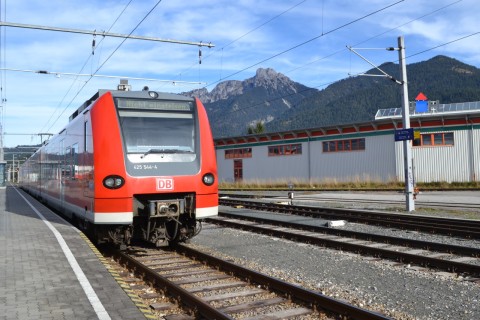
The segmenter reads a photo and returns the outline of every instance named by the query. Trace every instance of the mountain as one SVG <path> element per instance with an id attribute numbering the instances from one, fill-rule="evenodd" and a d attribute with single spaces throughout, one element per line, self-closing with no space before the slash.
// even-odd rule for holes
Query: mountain
<path id="1" fill-rule="evenodd" d="M 295 113 L 289 114 L 285 113 L 275 119 L 269 126 L 268 131 L 281 131 L 295 129 L 308 128 L 373 120 L 378 109 L 393 108 L 402 108 L 401 86 L 385 78 L 358 76 L 339 81 L 303 100 L 297 108 Z M 425 93 L 429 100 L 445 103 L 480 101 L 480 70 L 457 60 L 443 56 L 438 56 L 426 61 L 407 65 L 407 77 L 409 97 L 409 101 L 413 101 L 420 91 Z M 400 69 L 398 64 L 388 63 L 380 66 L 380 68 L 395 78 L 399 78 Z M 373 74 L 380 74 L 374 69 L 367 72 Z"/>
<path id="2" fill-rule="evenodd" d="M 316 90 L 292 81 L 286 76 L 271 69 L 258 69 L 255 76 L 244 81 L 227 81 L 220 83 L 210 92 L 205 89 L 193 91 L 185 94 L 192 96 L 197 96 L 203 101 L 210 119 L 214 138 L 247 135 L 247 127 L 262 121 L 267 132 L 283 131 L 357 122 L 373 121 L 377 109 L 401 107 L 401 86 L 385 78 L 360 76 L 347 78 L 334 83 L 323 90 Z M 409 100 L 413 101 L 419 92 L 425 93 L 429 100 L 438 100 L 442 103 L 480 101 L 480 69 L 445 56 L 437 56 L 429 60 L 407 65 L 407 73 Z M 399 64 L 385 63 L 378 67 L 398 80 L 400 71 Z M 368 73 L 379 74 L 378 70 L 372 69 Z"/>
<path id="3" fill-rule="evenodd" d="M 265 69 L 259 68 L 255 76 L 244 81 L 225 81 L 220 83 L 209 93 L 206 88 L 183 93 L 185 95 L 198 97 L 205 104 L 215 138 L 227 136 L 246 135 L 248 126 L 254 125 L 258 122 L 263 122 L 267 128 L 268 123 L 283 114 L 287 113 L 315 91 L 301 84 L 294 82 L 284 75 L 269 68 Z"/>

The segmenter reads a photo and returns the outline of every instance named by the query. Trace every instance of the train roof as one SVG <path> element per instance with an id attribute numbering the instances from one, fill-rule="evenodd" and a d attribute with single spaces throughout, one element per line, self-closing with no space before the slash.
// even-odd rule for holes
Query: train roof
<path id="1" fill-rule="evenodd" d="M 147 98 L 151 99 L 170 100 L 174 99 L 175 100 L 193 101 L 193 98 L 177 94 L 144 90 L 140 91 L 134 91 L 114 90 L 100 89 L 94 97 L 98 97 L 108 92 L 110 92 L 114 98 L 118 97 L 123 98 Z"/>
<path id="2" fill-rule="evenodd" d="M 112 94 L 113 98 L 119 98 L 148 99 L 169 100 L 173 100 L 192 101 L 195 99 L 190 97 L 177 94 L 144 90 L 140 91 L 121 90 L 101 89 L 91 97 L 91 98 L 87 100 L 69 117 L 69 122 L 76 118 L 79 114 L 89 106 L 101 96 L 109 92 Z"/>

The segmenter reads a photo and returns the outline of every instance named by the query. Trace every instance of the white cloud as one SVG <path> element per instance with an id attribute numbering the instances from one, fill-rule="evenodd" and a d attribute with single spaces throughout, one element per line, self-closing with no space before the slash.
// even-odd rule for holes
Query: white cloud
<path id="1" fill-rule="evenodd" d="M 198 64 L 198 47 L 157 42 L 128 40 L 118 48 L 123 39 L 97 36 L 95 55 L 91 55 L 93 36 L 18 28 L 3 28 L 6 41 L 1 44 L 6 56 L 2 66 L 13 69 L 45 70 L 67 73 L 92 73 L 103 64 L 97 74 L 215 83 L 223 78 L 243 80 L 254 75 L 257 67 L 270 67 L 307 86 L 318 86 L 370 68 L 365 62 L 346 50 L 346 44 L 380 48 L 396 45 L 398 36 L 404 35 L 409 56 L 479 31 L 478 18 L 480 3 L 476 0 L 438 0 L 434 2 L 423 0 L 407 0 L 358 21 L 353 21 L 395 3 L 391 0 L 360 1 L 244 0 L 237 1 L 213 0 L 193 0 L 189 1 L 162 1 L 132 34 L 180 40 L 211 42 L 217 47 L 202 50 L 202 65 Z M 83 77 L 74 82 L 72 77 L 21 73 L 8 71 L 5 75 L 4 92 L 8 101 L 4 107 L 4 128 L 22 131 L 36 132 L 50 126 L 53 119 L 63 112 L 52 130 L 58 130 L 67 122 L 69 114 L 100 88 L 115 88 L 119 79 L 94 78 L 75 96 L 88 78 Z M 108 30 L 129 1 L 74 0 L 70 1 L 53 0 L 49 1 L 17 0 L 8 2 L 6 20 L 10 22 L 98 31 Z M 480 67 L 480 34 L 409 58 L 409 63 L 428 59 L 437 54 L 443 54 Z M 129 34 L 157 2 L 156 0 L 140 1 L 132 1 L 110 32 Z M 150 88 L 174 92 L 187 91 L 199 85 L 173 85 L 169 83 L 130 80 L 136 90 L 147 84 Z M 362 52 L 376 64 L 399 59 L 395 53 L 376 50 Z M 7 145 L 22 143 L 22 136 L 5 138 Z"/>

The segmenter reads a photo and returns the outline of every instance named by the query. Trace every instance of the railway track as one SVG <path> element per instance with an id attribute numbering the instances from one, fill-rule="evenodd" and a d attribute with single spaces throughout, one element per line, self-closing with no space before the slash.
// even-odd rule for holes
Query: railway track
<path id="1" fill-rule="evenodd" d="M 249 201 L 241 199 L 229 199 L 221 198 L 218 202 L 222 205 L 234 207 L 240 206 L 246 208 L 264 211 L 286 213 L 317 218 L 340 220 L 389 227 L 434 233 L 473 239 L 480 239 L 480 220 L 467 220 L 451 218 L 443 218 L 408 214 L 390 213 L 375 211 L 333 208 L 306 206 L 289 205 L 259 201 Z"/>
<path id="2" fill-rule="evenodd" d="M 188 310 L 178 314 L 178 306 L 170 304 L 172 312 L 166 311 L 168 303 L 161 303 L 154 301 L 150 304 L 150 308 L 161 310 L 168 315 L 163 319 L 287 319 L 291 318 L 300 319 L 329 319 L 333 318 L 350 319 L 391 319 L 381 314 L 360 308 L 342 301 L 331 298 L 314 291 L 303 288 L 198 251 L 184 245 L 179 245 L 175 251 L 132 247 L 124 252 L 112 252 L 113 258 L 126 267 L 145 283 L 149 284 L 176 300 L 180 306 Z M 137 287 L 136 280 L 131 280 L 132 285 Z"/>
<path id="3" fill-rule="evenodd" d="M 384 204 L 390 206 L 398 206 L 405 207 L 405 200 L 400 201 L 396 200 L 377 200 L 355 199 L 349 199 L 327 198 L 323 197 L 321 198 L 305 196 L 297 196 L 295 200 L 300 201 L 328 202 L 344 203 L 348 203 L 377 204 Z M 414 204 L 419 207 L 439 208 L 443 208 L 464 210 L 476 210 L 480 209 L 479 204 L 459 203 L 431 202 L 427 202 L 416 199 Z"/>
<path id="4" fill-rule="evenodd" d="M 307 243 L 379 258 L 391 260 L 401 264 L 413 264 L 424 267 L 467 275 L 468 280 L 480 282 L 480 249 L 476 248 L 425 241 L 345 230 L 278 220 L 276 219 L 246 216 L 229 212 L 220 212 L 218 218 L 210 218 L 206 221 L 214 224 L 273 236 L 299 242 Z"/>
<path id="5" fill-rule="evenodd" d="M 326 196 L 316 197 L 308 195 L 300 195 L 296 194 L 294 201 L 298 203 L 302 201 L 308 202 L 323 203 L 333 202 L 338 204 L 339 203 L 369 204 L 376 205 L 380 204 L 384 205 L 405 207 L 405 201 L 393 200 L 382 200 L 378 199 L 376 200 L 356 198 L 351 198 L 325 197 Z M 447 208 L 453 210 L 480 210 L 480 206 L 478 204 L 466 203 L 455 203 L 424 201 L 418 199 L 414 201 L 416 206 L 426 208 L 440 208 L 444 209 Z M 224 197 L 258 199 L 262 198 L 266 199 L 270 199 L 274 198 L 280 201 L 289 201 L 288 197 L 263 195 L 243 194 L 238 194 L 223 193 L 219 194 L 220 198 Z"/>

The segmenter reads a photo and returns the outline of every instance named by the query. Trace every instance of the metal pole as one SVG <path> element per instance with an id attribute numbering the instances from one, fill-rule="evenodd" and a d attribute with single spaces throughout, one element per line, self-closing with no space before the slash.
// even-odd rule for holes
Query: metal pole
<path id="1" fill-rule="evenodd" d="M 17 182 L 15 180 L 15 154 L 13 154 L 12 161 L 12 169 L 13 167 L 12 174 L 12 183 L 13 183 Z"/>
<path id="2" fill-rule="evenodd" d="M 408 212 L 414 211 L 415 209 L 413 194 L 414 190 L 413 165 L 412 157 L 411 142 L 410 140 L 404 140 L 403 144 L 404 166 L 405 180 L 406 208 Z M 403 129 L 410 129 L 409 103 L 408 92 L 407 74 L 406 70 L 405 51 L 404 39 L 401 35 L 398 39 L 399 55 L 399 61 L 401 76 L 403 98 L 402 103 L 403 110 L 402 115 Z"/>
<path id="3" fill-rule="evenodd" d="M 196 42 L 169 39 L 165 39 L 153 37 L 139 36 L 125 34 L 121 34 L 102 31 L 93 31 L 67 28 L 51 27 L 45 26 L 24 24 L 1 21 L 0 26 L 42 30 L 62 32 L 82 34 L 88 34 L 88 35 L 112 37 L 125 38 L 140 40 L 163 42 L 198 46 L 202 47 L 203 46 L 210 48 L 216 46 L 210 43 Z"/>

